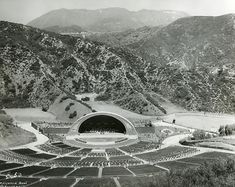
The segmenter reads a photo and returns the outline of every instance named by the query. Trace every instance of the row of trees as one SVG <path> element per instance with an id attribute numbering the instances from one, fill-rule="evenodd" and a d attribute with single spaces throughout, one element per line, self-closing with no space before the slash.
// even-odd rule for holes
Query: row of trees
<path id="1" fill-rule="evenodd" d="M 233 126 L 231 124 L 230 126 L 228 125 L 224 126 L 220 126 L 219 130 L 218 131 L 220 136 L 227 136 L 232 135 L 234 130 L 235 130 Z"/>
<path id="2" fill-rule="evenodd" d="M 199 140 L 208 139 L 214 137 L 209 133 L 205 132 L 207 131 L 201 130 L 195 130 L 193 133 L 193 139 L 195 140 Z M 219 130 L 218 131 L 220 136 L 228 136 L 233 134 L 233 131 L 235 131 L 235 126 L 231 125 L 227 125 L 225 126 L 220 126 Z"/>
<path id="3" fill-rule="evenodd" d="M 195 130 L 193 133 L 193 139 L 196 140 L 200 140 L 212 138 L 212 135 L 211 134 L 206 132 L 203 130 Z"/>

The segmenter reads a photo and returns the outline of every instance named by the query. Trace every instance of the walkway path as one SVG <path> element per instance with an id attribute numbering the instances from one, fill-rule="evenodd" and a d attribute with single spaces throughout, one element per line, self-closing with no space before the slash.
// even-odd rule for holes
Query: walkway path
<path id="1" fill-rule="evenodd" d="M 176 146 L 191 147 L 189 146 L 185 146 L 180 144 L 179 141 L 182 139 L 186 138 L 192 134 L 179 134 L 181 135 L 177 135 L 166 138 L 162 143 L 161 149 L 164 148 L 171 146 Z M 198 149 L 198 153 L 197 151 L 194 155 L 200 154 L 206 152 L 214 152 L 212 151 L 219 152 L 235 154 L 235 152 L 233 151 L 226 150 L 220 149 L 211 148 L 199 147 L 194 147 Z"/>
<path id="2" fill-rule="evenodd" d="M 37 151 L 42 152 L 42 150 L 36 148 L 35 146 L 40 145 L 45 143 L 49 140 L 48 137 L 42 134 L 37 130 L 32 127 L 30 122 L 23 122 L 17 121 L 17 126 L 18 126 L 25 130 L 34 133 L 36 137 L 36 141 L 34 142 L 19 146 L 13 148 L 29 148 Z"/>

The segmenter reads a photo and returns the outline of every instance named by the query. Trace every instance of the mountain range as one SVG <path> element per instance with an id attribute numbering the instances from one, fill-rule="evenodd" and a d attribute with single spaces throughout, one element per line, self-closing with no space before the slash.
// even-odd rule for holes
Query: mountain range
<path id="1" fill-rule="evenodd" d="M 161 114 L 168 113 L 168 107 L 163 104 L 167 101 L 180 105 L 188 110 L 196 110 L 214 112 L 235 112 L 235 85 L 234 42 L 235 36 L 234 15 L 226 15 L 218 17 L 192 17 L 182 18 L 166 26 L 156 27 L 145 27 L 118 33 L 108 33 L 108 36 L 87 38 L 67 36 L 49 32 L 23 25 L 6 22 L 0 22 L 0 104 L 5 107 L 16 106 L 40 106 L 48 108 L 59 95 L 66 93 L 73 95 L 80 93 L 98 93 L 97 100 L 112 101 L 122 107 L 143 114 Z M 119 43 L 114 40 L 124 41 Z"/>
<path id="2" fill-rule="evenodd" d="M 162 27 L 145 27 L 122 32 L 114 33 L 96 34 L 89 36 L 91 40 L 99 41 L 107 45 L 123 47 L 127 48 L 151 64 L 147 72 L 151 72 L 155 72 L 156 77 L 164 77 L 165 83 L 162 79 L 156 82 L 156 78 L 154 78 L 150 85 L 155 90 L 163 95 L 168 95 L 168 98 L 173 98 L 172 102 L 176 101 L 179 95 L 181 101 L 185 99 L 184 104 L 187 108 L 195 108 L 206 111 L 209 105 L 212 111 L 223 111 L 224 106 L 228 106 L 227 110 L 235 111 L 234 100 L 235 94 L 234 90 L 235 84 L 234 80 L 235 76 L 235 23 L 235 15 L 232 14 L 215 17 L 205 16 L 199 16 L 183 18 L 177 20 L 169 25 Z M 165 77 L 166 73 L 170 76 Z M 150 78 L 153 75 L 150 73 Z M 164 85 L 162 90 L 162 84 Z"/>
<path id="3" fill-rule="evenodd" d="M 2 107 L 17 107 L 40 106 L 44 108 L 48 108 L 58 96 L 64 93 L 72 95 L 81 93 L 94 92 L 100 94 L 100 99 L 111 100 L 123 107 L 141 113 L 162 113 L 162 109 L 154 105 L 144 97 L 142 93 L 146 88 L 139 75 L 144 73 L 145 62 L 139 57 L 121 48 L 117 49 L 105 46 L 105 45 L 69 36 L 61 35 L 32 28 L 28 26 L 6 22 L 0 22 L 0 29 L 1 34 L 0 39 L 0 84 L 0 95 L 1 97 L 0 102 Z"/>
<path id="4" fill-rule="evenodd" d="M 82 27 L 85 30 L 95 32 L 110 32 L 123 31 L 128 29 L 137 28 L 145 26 L 153 26 L 166 25 L 174 21 L 179 18 L 188 16 L 188 14 L 179 11 L 163 10 L 150 10 L 130 11 L 126 9 L 122 8 L 107 8 L 103 9 L 92 10 L 80 9 L 62 9 L 54 10 L 31 21 L 27 25 L 43 29 L 54 26 L 65 27 L 69 27 L 75 25 Z"/>

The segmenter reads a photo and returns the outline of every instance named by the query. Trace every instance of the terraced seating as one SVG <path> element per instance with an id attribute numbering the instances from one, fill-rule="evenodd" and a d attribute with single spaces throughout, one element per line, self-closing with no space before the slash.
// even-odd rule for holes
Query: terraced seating
<path id="1" fill-rule="evenodd" d="M 0 167 L 0 171 L 8 170 L 11 169 L 23 166 L 23 164 L 13 163 L 4 163 L 6 164 L 1 164 Z"/>
<path id="2" fill-rule="evenodd" d="M 96 167 L 85 167 L 77 169 L 68 175 L 70 177 L 87 177 L 85 176 L 93 177 L 97 177 L 98 175 L 98 171 L 100 170 Z"/>
<path id="3" fill-rule="evenodd" d="M 56 128 L 67 127 L 67 128 L 71 127 L 72 123 L 64 122 L 53 122 L 39 121 L 35 121 L 37 122 L 33 122 L 32 125 L 35 127 L 39 127 L 43 128 L 50 127 L 58 127 Z"/>
<path id="4" fill-rule="evenodd" d="M 6 178 L 5 176 L 0 175 L 0 180 L 2 180 Z"/>
<path id="5" fill-rule="evenodd" d="M 70 145 L 67 145 L 62 142 L 58 142 L 54 143 L 50 143 L 53 145 L 59 148 L 65 148 L 73 151 L 78 149 L 79 148 L 68 146 Z"/>
<path id="6" fill-rule="evenodd" d="M 92 152 L 87 155 L 89 157 L 106 157 L 106 153 L 104 152 Z"/>
<path id="7" fill-rule="evenodd" d="M 76 166 L 106 166 L 108 165 L 108 161 L 107 161 L 106 157 L 87 157 L 81 160 L 81 161 L 76 164 Z"/>
<path id="8" fill-rule="evenodd" d="M 0 160 L 0 165 L 6 163 L 6 161 Z"/>
<path id="9" fill-rule="evenodd" d="M 6 175 L 8 174 L 11 175 L 15 175 L 15 174 L 24 176 L 28 176 L 33 174 L 36 173 L 49 169 L 51 167 L 37 166 L 28 166 L 26 167 L 19 168 L 17 169 L 13 169 L 2 173 Z"/>
<path id="10" fill-rule="evenodd" d="M 75 185 L 73 186 L 76 187 L 84 187 L 99 186 L 104 186 L 115 187 L 116 185 L 113 179 L 111 178 L 89 178 L 81 180 Z"/>
<path id="11" fill-rule="evenodd" d="M 171 146 L 173 147 L 169 147 L 152 152 L 144 153 L 145 154 L 140 154 L 134 155 L 137 157 L 153 163 L 166 161 L 170 160 L 174 160 L 188 155 L 197 152 L 197 149 L 195 148 L 185 147 L 175 146 Z"/>
<path id="12" fill-rule="evenodd" d="M 120 147 L 120 149 L 126 152 L 133 154 L 140 153 L 144 151 L 155 149 L 159 148 L 159 144 L 157 143 L 151 142 L 147 142 L 142 141 L 138 142 L 138 143 L 127 146 Z"/>
<path id="13" fill-rule="evenodd" d="M 76 164 L 78 161 L 79 163 L 80 158 L 78 157 L 69 157 L 65 156 L 67 157 L 62 157 L 51 160 L 47 162 L 43 162 L 39 165 L 48 166 L 58 166 L 56 167 L 60 166 L 64 167 L 65 166 L 72 166 Z"/>
<path id="14" fill-rule="evenodd" d="M 158 163 L 158 165 L 169 169 L 172 170 L 182 170 L 188 168 L 194 168 L 199 166 L 200 164 L 193 163 L 187 162 L 181 162 L 177 160 L 176 161 L 172 161 L 162 162 Z"/>
<path id="15" fill-rule="evenodd" d="M 71 154 L 73 156 L 83 157 L 88 155 L 91 151 L 93 149 L 83 148 L 85 149 L 78 150 L 78 151 Z"/>
<path id="16" fill-rule="evenodd" d="M 24 155 L 28 157 L 26 158 L 30 157 L 32 158 L 43 159 L 50 159 L 55 157 L 57 156 L 49 154 L 43 153 L 37 153 L 36 151 L 26 148 L 28 149 L 20 149 L 10 150 L 14 153 L 13 154 L 17 153 L 15 154 Z"/>
<path id="17" fill-rule="evenodd" d="M 137 175 L 144 174 L 151 174 L 160 172 L 164 172 L 166 171 L 158 167 L 156 167 L 152 165 L 138 165 L 136 166 L 131 166 L 127 168 Z"/>
<path id="18" fill-rule="evenodd" d="M 38 153 L 40 154 L 36 154 L 28 155 L 31 157 L 41 159 L 49 159 L 54 158 L 57 156 L 55 155 L 48 154 L 42 153 Z"/>
<path id="19" fill-rule="evenodd" d="M 97 147 L 97 145 L 89 144 L 85 141 L 83 141 L 80 139 L 72 139 L 70 140 L 65 140 L 65 143 L 72 146 L 81 147 L 86 146 L 84 147 L 90 148 L 92 149 Z M 100 143 L 99 148 L 109 149 L 107 148 L 114 148 L 124 146 L 128 144 L 132 144 L 137 142 L 139 140 L 135 139 L 128 139 L 128 140 L 120 142 L 113 144 L 101 144 Z"/>
<path id="20" fill-rule="evenodd" d="M 10 151 L 12 151 L 19 154 L 26 155 L 36 154 L 37 152 L 33 150 L 26 148 L 24 149 L 15 149 Z"/>
<path id="21" fill-rule="evenodd" d="M 111 166 L 127 166 L 141 164 L 142 162 L 138 160 L 135 159 L 135 158 L 128 156 L 118 156 L 114 157 L 110 157 L 109 159 L 109 162 Z"/>
<path id="22" fill-rule="evenodd" d="M 102 172 L 102 176 L 124 176 L 131 175 L 129 176 L 134 175 L 125 168 L 123 167 L 106 167 L 104 168 L 103 168 Z"/>
<path id="23" fill-rule="evenodd" d="M 43 144 L 38 146 L 37 147 L 43 151 L 54 154 L 59 155 L 67 154 L 68 153 L 73 151 L 77 149 L 78 148 L 66 148 L 68 147 L 64 148 L 58 147 L 53 145 L 49 143 L 45 143 L 47 144 Z"/>
<path id="24" fill-rule="evenodd" d="M 50 187 L 54 186 L 65 187 L 73 186 L 71 185 L 74 184 L 76 181 L 76 179 L 72 179 L 58 178 L 54 178 L 50 179 L 42 180 L 38 182 L 31 185 L 29 186 L 36 187 Z"/>
<path id="25" fill-rule="evenodd" d="M 75 169 L 72 167 L 56 167 L 58 168 L 53 168 L 49 170 L 43 171 L 39 173 L 38 173 L 35 175 L 34 176 L 50 177 L 62 177 L 66 175 Z"/>
<path id="26" fill-rule="evenodd" d="M 15 152 L 8 150 L 3 150 L 5 151 L 0 151 L 0 158 L 4 160 L 6 160 L 12 162 L 27 164 L 32 164 L 37 162 L 42 161 L 42 159 L 30 157 L 31 156 L 19 154 Z"/>
<path id="27" fill-rule="evenodd" d="M 120 156 L 124 155 L 124 153 L 114 148 L 112 149 L 106 149 L 106 152 L 109 157 Z"/>

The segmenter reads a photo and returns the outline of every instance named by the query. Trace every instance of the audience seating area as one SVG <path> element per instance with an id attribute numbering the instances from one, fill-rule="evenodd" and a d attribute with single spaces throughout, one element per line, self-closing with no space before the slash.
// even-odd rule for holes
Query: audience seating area
<path id="1" fill-rule="evenodd" d="M 108 161 L 107 161 L 106 157 L 87 157 L 83 159 L 79 162 L 75 164 L 77 165 L 74 166 L 103 166 L 103 167 L 108 165 Z"/>
<path id="2" fill-rule="evenodd" d="M 159 148 L 159 144 L 154 142 L 147 142 L 142 141 L 138 142 L 138 143 L 127 146 L 120 147 L 120 149 L 126 152 L 133 154 L 140 153 L 146 151 L 155 149 Z"/>
<path id="3" fill-rule="evenodd" d="M 37 147 L 43 151 L 54 154 L 59 155 L 61 155 L 69 153 L 77 150 L 79 148 L 72 147 L 62 143 L 63 142 L 60 142 L 56 143 L 46 143 L 39 146 Z"/>
<path id="4" fill-rule="evenodd" d="M 41 165 L 46 166 L 58 166 L 63 167 L 68 166 L 72 166 L 76 165 L 77 161 L 78 163 L 80 159 L 79 157 L 72 157 L 64 156 L 66 157 L 62 157 L 51 160 L 47 162 L 42 162 Z"/>
<path id="5" fill-rule="evenodd" d="M 39 158 L 30 157 L 30 156 L 22 154 L 19 154 L 15 152 L 8 150 L 3 150 L 5 151 L 0 151 L 0 159 L 1 159 L 12 162 L 19 163 L 27 164 L 31 164 L 41 161 L 41 159 Z"/>
<path id="6" fill-rule="evenodd" d="M 152 163 L 162 162 L 165 161 L 181 158 L 187 156 L 196 152 L 198 151 L 196 150 L 198 149 L 189 147 L 171 146 L 173 147 L 169 147 L 152 152 L 151 152 L 140 154 L 134 155 L 137 157 L 143 159 Z"/>
<path id="7" fill-rule="evenodd" d="M 92 152 L 88 154 L 88 157 L 106 157 L 106 153 L 104 152 Z"/>
<path id="8" fill-rule="evenodd" d="M 74 156 L 83 157 L 88 155 L 92 150 L 92 149 L 85 148 L 80 150 L 79 150 L 75 152 L 74 152 L 71 154 L 70 155 Z"/>
<path id="9" fill-rule="evenodd" d="M 130 156 L 128 156 L 124 155 L 126 156 L 121 156 L 111 157 L 109 158 L 109 162 L 111 166 L 126 166 L 135 165 L 142 164 L 142 161 L 137 160 L 134 158 Z"/>
<path id="10" fill-rule="evenodd" d="M 120 156 L 124 155 L 124 153 L 114 148 L 112 149 L 107 149 L 105 150 L 107 154 L 109 157 Z"/>

